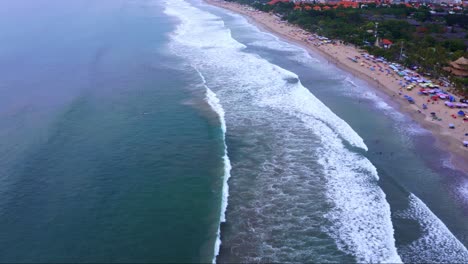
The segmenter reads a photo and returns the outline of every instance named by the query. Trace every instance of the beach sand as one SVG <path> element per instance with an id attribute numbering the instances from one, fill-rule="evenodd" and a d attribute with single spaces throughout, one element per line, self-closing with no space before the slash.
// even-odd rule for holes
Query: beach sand
<path id="1" fill-rule="evenodd" d="M 385 64 L 364 59 L 362 55 L 368 53 L 353 46 L 338 43 L 332 44 L 324 44 L 318 40 L 309 40 L 312 34 L 296 26 L 281 20 L 273 14 L 255 10 L 248 6 L 241 5 L 237 3 L 220 0 L 204 0 L 209 4 L 224 8 L 244 16 L 258 26 L 287 40 L 303 47 L 310 52 L 318 53 L 337 66 L 372 84 L 371 87 L 375 87 L 386 93 L 399 106 L 399 110 L 408 114 L 423 127 L 431 132 L 435 136 L 437 145 L 451 154 L 451 163 L 460 170 L 468 174 L 468 148 L 463 146 L 462 141 L 468 139 L 465 135 L 468 131 L 468 123 L 459 117 L 453 119 L 452 114 L 456 115 L 459 109 L 455 108 L 451 109 L 444 105 L 442 100 L 428 102 L 429 96 L 418 95 L 419 89 L 417 85 L 411 92 L 405 89 L 401 90 L 400 82 L 405 80 L 399 76 Z M 403 97 L 405 94 L 414 98 L 415 104 L 411 104 Z M 439 119 L 433 120 L 430 112 L 435 112 Z M 450 129 L 448 124 L 454 124 L 456 129 Z M 427 109 L 423 109 L 422 104 L 427 104 Z M 355 61 L 349 58 L 361 57 Z"/>

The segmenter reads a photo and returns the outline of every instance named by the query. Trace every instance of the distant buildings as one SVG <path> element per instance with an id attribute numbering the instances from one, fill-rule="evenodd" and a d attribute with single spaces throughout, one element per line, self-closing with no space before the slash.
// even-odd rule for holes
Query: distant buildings
<path id="1" fill-rule="evenodd" d="M 468 77 L 468 59 L 464 58 L 465 57 L 460 57 L 460 58 L 454 61 L 450 62 L 450 66 L 449 67 L 445 67 L 444 70 L 445 70 L 456 76 L 461 77 Z"/>
<path id="2" fill-rule="evenodd" d="M 266 4 L 273 5 L 280 2 L 287 3 L 294 3 L 295 7 L 294 10 L 314 10 L 319 11 L 340 8 L 364 8 L 369 6 L 369 4 L 375 4 L 378 6 L 386 6 L 394 4 L 403 4 L 409 7 L 420 8 L 418 7 L 425 6 L 431 8 L 431 14 L 435 15 L 447 13 L 451 14 L 462 13 L 464 8 L 468 9 L 468 0 L 271 0 Z M 435 10 L 436 8 L 444 10 L 444 12 L 439 13 Z M 318 4 L 319 8 L 316 7 Z"/>
<path id="3" fill-rule="evenodd" d="M 393 44 L 393 42 L 388 39 L 382 39 L 381 45 L 385 48 L 390 48 Z"/>
<path id="4" fill-rule="evenodd" d="M 407 3 L 420 4 L 432 4 L 439 5 L 443 4 L 448 5 L 462 5 L 468 8 L 468 0 L 344 0 L 346 1 L 338 0 L 273 0 L 268 3 L 276 2 L 292 2 L 298 4 L 302 3 L 317 4 L 335 4 L 339 2 L 348 2 L 368 4 L 370 3 L 381 4 L 383 3 L 388 4 L 403 4 Z"/>
<path id="5" fill-rule="evenodd" d="M 274 5 L 279 2 L 283 2 L 287 3 L 291 1 L 288 0 L 273 0 L 269 2 L 266 4 L 273 5 Z"/>

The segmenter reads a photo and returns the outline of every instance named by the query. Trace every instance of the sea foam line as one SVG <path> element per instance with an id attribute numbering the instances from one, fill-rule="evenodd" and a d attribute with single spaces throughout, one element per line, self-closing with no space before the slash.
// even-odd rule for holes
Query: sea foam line
<path id="1" fill-rule="evenodd" d="M 426 204 L 413 194 L 410 194 L 408 198 L 409 200 L 409 208 L 402 212 L 397 213 L 396 216 L 405 219 L 409 219 L 418 221 L 422 230 L 422 236 L 417 240 L 412 242 L 411 244 L 400 249 L 400 253 L 405 260 L 409 262 L 424 263 L 468 263 L 468 251 L 462 243 L 454 236 L 443 222 L 428 208 Z"/>
<path id="2" fill-rule="evenodd" d="M 396 251 L 389 206 L 382 191 L 376 183 L 378 176 L 376 168 L 362 155 L 348 150 L 343 143 L 347 142 L 353 146 L 367 150 L 362 138 L 343 120 L 336 115 L 307 89 L 301 84 L 297 75 L 253 54 L 242 52 L 245 46 L 234 39 L 220 18 L 194 7 L 182 0 L 171 0 L 165 13 L 179 18 L 181 22 L 172 36 L 171 48 L 178 54 L 188 60 L 199 68 L 212 74 L 214 87 L 220 87 L 219 96 L 223 96 L 227 106 L 235 106 L 237 100 L 246 104 L 252 103 L 266 111 L 273 110 L 299 118 L 297 125 L 305 125 L 315 134 L 321 137 L 324 151 L 322 157 L 332 157 L 320 161 L 328 177 L 329 187 L 329 198 L 338 205 L 334 208 L 335 212 L 327 216 L 332 220 L 336 220 L 335 238 L 343 250 L 355 255 L 358 260 L 373 262 L 401 262 Z M 347 183 L 352 183 L 356 189 L 351 198 Z M 207 90 L 207 98 L 219 99 Z M 220 239 L 216 244 L 215 255 L 219 252 Z M 373 229 L 368 226 L 369 221 L 373 222 Z M 356 209 L 348 207 L 348 205 L 357 205 Z M 370 194 L 375 199 L 370 199 L 365 194 Z M 213 106 L 219 106 L 214 103 L 220 100 L 213 100 Z M 227 198 L 222 208 L 227 206 Z M 367 205 L 361 209 L 358 205 Z M 224 221 L 223 209 L 221 217 Z M 367 239 L 373 240 L 367 244 Z"/>
<path id="3" fill-rule="evenodd" d="M 205 100 L 212 109 L 217 115 L 221 125 L 221 128 L 223 132 L 222 137 L 224 144 L 224 157 L 223 155 L 224 171 L 223 180 L 222 197 L 220 215 L 220 223 L 218 227 L 216 240 L 214 248 L 214 254 L 212 262 L 216 264 L 216 259 L 219 254 L 221 243 L 221 237 L 220 239 L 221 232 L 220 228 L 222 223 L 226 222 L 225 214 L 227 209 L 229 193 L 229 188 L 228 181 L 230 177 L 230 172 L 232 167 L 229 159 L 228 154 L 226 140 L 226 130 L 225 113 L 223 109 L 219 99 L 213 91 L 207 86 L 205 77 L 203 75 L 197 68 L 192 66 L 197 72 L 201 78 L 204 86 L 206 90 L 205 94 L 206 96 Z"/>

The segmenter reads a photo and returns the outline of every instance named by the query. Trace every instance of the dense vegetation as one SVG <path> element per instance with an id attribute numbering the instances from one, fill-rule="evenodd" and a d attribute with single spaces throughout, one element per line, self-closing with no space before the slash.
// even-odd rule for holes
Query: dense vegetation
<path id="1" fill-rule="evenodd" d="M 417 70 L 421 73 L 439 77 L 447 76 L 463 94 L 468 94 L 468 78 L 458 78 L 449 75 L 442 68 L 448 65 L 448 61 L 455 60 L 462 56 L 468 57 L 467 47 L 468 39 L 468 14 L 431 14 L 430 9 L 426 7 L 415 8 L 402 5 L 395 5 L 384 7 L 380 7 L 373 5 L 368 5 L 364 8 L 332 8 L 328 10 L 304 10 L 294 10 L 294 3 L 278 3 L 272 6 L 260 1 L 238 0 L 227 0 L 251 5 L 257 9 L 267 12 L 273 12 L 279 14 L 282 18 L 307 30 L 332 39 L 338 39 L 355 45 L 367 50 L 371 54 L 384 57 L 390 61 L 394 61 Z M 377 37 L 391 40 L 394 44 L 388 50 L 374 46 L 376 39 L 374 31 L 378 22 Z"/>

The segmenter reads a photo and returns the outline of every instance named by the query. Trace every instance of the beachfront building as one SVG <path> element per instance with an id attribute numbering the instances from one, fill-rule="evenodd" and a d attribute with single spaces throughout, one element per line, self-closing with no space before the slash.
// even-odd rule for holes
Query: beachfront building
<path id="1" fill-rule="evenodd" d="M 342 7 L 345 8 L 359 8 L 360 3 L 361 4 L 369 3 L 373 3 L 376 1 L 374 0 L 310 0 L 306 1 L 302 0 L 303 1 L 294 1 L 297 5 L 302 4 L 308 4 L 312 3 L 315 4 L 319 4 L 331 6 L 334 8 Z"/>
<path id="2" fill-rule="evenodd" d="M 382 47 L 386 49 L 390 48 L 393 44 L 393 42 L 388 39 L 382 39 L 381 44 Z"/>
<path id="3" fill-rule="evenodd" d="M 465 57 L 460 57 L 460 58 L 454 61 L 450 62 L 450 66 L 449 67 L 445 67 L 444 70 L 445 70 L 456 76 L 461 77 L 468 77 L 468 59 L 464 58 Z"/>
<path id="4" fill-rule="evenodd" d="M 388 39 L 381 39 L 378 37 L 377 36 L 376 41 L 374 45 L 377 47 L 378 47 L 386 49 L 390 48 L 393 44 L 393 42 Z"/>
<path id="5" fill-rule="evenodd" d="M 346 8 L 357 8 L 359 7 L 359 3 L 366 3 L 368 2 L 360 1 L 361 2 L 355 1 L 357 2 L 351 1 L 341 1 L 336 4 L 337 8 L 338 6 Z"/>
<path id="6" fill-rule="evenodd" d="M 316 4 L 324 4 L 334 6 L 341 6 L 347 8 L 358 8 L 360 3 L 361 4 L 365 4 L 374 3 L 378 4 L 383 3 L 383 2 L 388 3 L 392 2 L 392 0 L 295 0 L 290 1 L 296 4 L 301 4 L 301 3 L 305 4 L 309 3 Z M 394 1 L 402 1 L 404 4 L 404 0 L 393 0 Z M 276 0 L 276 3 L 280 1 Z"/>

